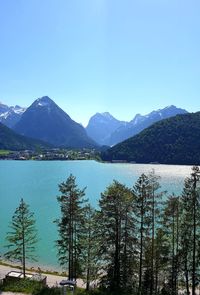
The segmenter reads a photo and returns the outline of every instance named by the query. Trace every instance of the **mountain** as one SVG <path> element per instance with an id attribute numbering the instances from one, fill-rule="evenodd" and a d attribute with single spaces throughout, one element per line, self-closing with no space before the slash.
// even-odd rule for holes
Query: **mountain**
<path id="1" fill-rule="evenodd" d="M 86 128 L 87 134 L 95 141 L 101 145 L 107 145 L 109 141 L 110 136 L 116 129 L 125 124 L 125 122 L 120 121 L 115 118 L 108 112 L 103 112 L 105 113 L 97 113 L 93 116 L 90 119 L 88 124 Z"/>
<path id="2" fill-rule="evenodd" d="M 156 162 L 164 164 L 177 164 L 200 165 L 200 112 L 195 113 L 180 115 L 160 121 L 156 123 L 144 130 L 139 134 L 111 148 L 102 154 L 102 159 L 111 161 L 114 160 L 119 160 L 134 161 L 138 163 L 147 163 Z"/>
<path id="3" fill-rule="evenodd" d="M 47 96 L 35 100 L 31 106 L 25 111 L 21 117 L 20 121 L 16 124 L 14 129 L 16 132 L 29 137 L 39 139 L 43 141 L 47 142 L 57 147 L 82 148 L 92 148 L 97 146 L 95 142 L 87 136 L 85 129 L 79 124 L 72 120 L 61 108 L 56 105 L 56 103 Z"/>
<path id="4" fill-rule="evenodd" d="M 10 106 L 10 107 L 1 103 L 0 104 L 0 122 L 7 126 L 8 127 L 13 128 L 13 127 L 20 119 L 22 114 L 25 112 L 26 108 L 21 107 L 17 105 L 15 106 Z"/>
<path id="5" fill-rule="evenodd" d="M 44 143 L 40 141 L 25 137 L 15 133 L 15 132 L 6 126 L 4 124 L 0 123 L 0 149 L 13 150 L 15 151 L 20 150 L 24 150 L 28 149 L 29 150 L 33 150 L 39 148 L 48 148 L 51 146 L 48 144 Z"/>
<path id="6" fill-rule="evenodd" d="M 183 109 L 175 107 L 177 106 L 170 105 L 172 106 L 165 107 L 164 109 L 160 109 L 143 116 L 139 114 L 136 115 L 135 118 L 126 124 L 122 125 L 118 128 L 110 135 L 109 140 L 106 144 L 112 146 L 129 138 L 137 134 L 154 123 L 163 119 L 169 118 L 174 116 L 178 114 L 183 114 L 187 113 L 187 111 Z"/>

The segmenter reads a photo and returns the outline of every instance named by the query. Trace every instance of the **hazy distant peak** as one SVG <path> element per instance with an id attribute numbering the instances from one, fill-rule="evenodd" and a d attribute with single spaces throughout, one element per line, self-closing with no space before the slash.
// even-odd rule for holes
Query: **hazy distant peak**
<path id="1" fill-rule="evenodd" d="M 143 117 L 140 113 L 137 113 L 133 119 L 132 121 L 133 121 L 138 118 Z"/>
<path id="2" fill-rule="evenodd" d="M 115 118 L 108 112 L 104 112 L 102 113 L 97 113 L 91 117 L 88 124 L 86 128 L 86 130 L 89 136 L 98 143 L 102 145 L 106 144 L 106 141 L 110 134 L 124 123 L 120 121 Z"/>
<path id="3" fill-rule="evenodd" d="M 165 109 L 178 108 L 174 105 L 170 105 L 168 106 L 167 106 L 163 109 Z"/>
<path id="4" fill-rule="evenodd" d="M 88 125 L 90 124 L 94 124 L 99 123 L 97 124 L 101 123 L 99 124 L 103 123 L 107 123 L 106 124 L 111 121 L 111 122 L 116 121 L 114 122 L 119 122 L 119 120 L 118 120 L 114 117 L 108 112 L 104 112 L 100 113 L 98 112 L 92 116 L 89 121 Z"/>
<path id="5" fill-rule="evenodd" d="M 138 114 L 135 115 L 135 116 L 130 122 L 131 125 L 135 125 L 139 123 L 139 121 L 143 120 L 144 119 L 144 115 L 143 117 L 142 115 L 138 113 Z"/>
<path id="6" fill-rule="evenodd" d="M 101 113 L 102 116 L 106 118 L 111 120 L 115 119 L 116 121 L 116 118 L 112 116 L 109 112 L 105 112 Z"/>
<path id="7" fill-rule="evenodd" d="M 101 114 L 106 117 L 114 117 L 108 112 L 102 112 Z"/>

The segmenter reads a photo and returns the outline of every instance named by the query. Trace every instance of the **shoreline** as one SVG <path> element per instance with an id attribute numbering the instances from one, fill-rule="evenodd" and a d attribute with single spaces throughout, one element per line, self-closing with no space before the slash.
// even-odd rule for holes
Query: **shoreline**
<path id="1" fill-rule="evenodd" d="M 33 272 L 38 273 L 39 271 L 45 274 L 55 275 L 60 276 L 66 276 L 66 272 L 62 271 L 63 270 L 58 270 L 58 268 L 54 268 L 54 266 L 48 266 L 42 265 L 39 263 L 38 262 L 37 266 L 30 263 L 27 263 L 26 266 L 26 271 L 29 272 Z M 16 262 L 17 263 L 12 263 L 8 261 L 0 259 L 0 267 L 3 266 L 13 268 L 20 270 L 22 269 L 21 265 Z"/>
<path id="2" fill-rule="evenodd" d="M 54 272 L 48 271 L 48 272 L 42 269 L 40 269 L 40 273 L 45 276 L 47 277 L 47 286 L 50 287 L 58 287 L 60 282 L 67 279 L 67 277 L 64 273 Z M 18 271 L 22 268 L 18 265 L 15 265 L 0 261 L 0 280 L 1 280 L 11 271 Z M 77 279 L 77 287 L 81 288 L 85 288 L 86 286 L 86 285 L 82 279 Z M 26 268 L 27 273 L 36 274 L 38 274 L 39 270 L 34 268 Z"/>

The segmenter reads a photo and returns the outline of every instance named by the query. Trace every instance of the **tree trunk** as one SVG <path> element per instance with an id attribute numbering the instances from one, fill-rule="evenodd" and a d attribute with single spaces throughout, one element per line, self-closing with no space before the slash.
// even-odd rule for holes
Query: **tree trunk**
<path id="1" fill-rule="evenodd" d="M 175 216 L 174 207 L 173 209 L 173 214 L 172 229 L 172 283 L 171 281 L 172 287 L 172 294 L 174 295 L 176 291 L 175 288 L 175 218 L 174 214 Z"/>
<path id="2" fill-rule="evenodd" d="M 142 271 L 143 249 L 143 219 L 144 215 L 143 217 L 144 210 L 143 197 L 142 195 L 142 200 L 141 215 L 141 219 L 140 236 L 140 254 L 139 271 L 139 286 L 138 295 L 141 295 L 142 293 Z"/>
<path id="3" fill-rule="evenodd" d="M 68 261 L 68 279 L 71 280 L 72 278 L 72 260 L 73 252 L 72 235 L 72 206 L 71 195 L 70 198 L 70 208 L 69 212 L 70 210 L 69 223 L 69 244 Z"/>
<path id="4" fill-rule="evenodd" d="M 185 266 L 185 272 L 186 286 L 186 291 L 187 295 L 190 295 L 189 287 L 189 283 L 188 268 L 187 263 L 187 259 L 186 257 Z"/>
<path id="5" fill-rule="evenodd" d="M 123 284 L 124 288 L 126 288 L 128 280 L 127 269 L 128 271 L 127 264 L 127 246 L 128 236 L 127 227 L 128 217 L 127 208 L 126 210 L 125 221 L 125 225 L 124 232 L 125 230 L 124 236 L 125 234 L 124 243 L 124 256 L 122 264 L 123 266 Z"/>
<path id="6" fill-rule="evenodd" d="M 23 246 L 22 244 L 23 250 L 22 248 L 23 254 L 22 252 L 23 259 L 22 257 L 23 262 L 22 260 L 23 273 L 23 277 L 25 278 L 25 258 L 26 260 L 25 255 L 26 255 L 25 250 L 25 236 L 24 227 L 24 223 L 22 226 L 22 242 Z"/>
<path id="7" fill-rule="evenodd" d="M 150 291 L 150 295 L 153 295 L 154 289 L 154 239 L 155 223 L 155 210 L 154 205 L 155 207 L 155 201 L 154 188 L 153 186 L 152 197 L 152 242 L 151 257 L 152 255 L 151 260 L 151 282 Z"/>
<path id="8" fill-rule="evenodd" d="M 175 290 L 176 290 L 175 294 L 177 295 L 178 293 L 178 283 L 179 267 L 179 196 L 177 200 L 176 217 L 176 265 L 175 270 L 176 268 L 175 279 Z"/>
<path id="9" fill-rule="evenodd" d="M 114 279 L 113 281 L 114 291 L 118 291 L 120 286 L 120 252 L 120 230 L 121 224 L 119 214 L 120 214 L 118 211 L 115 222 L 116 228 L 115 244 L 115 248 L 114 265 Z"/>
<path id="10" fill-rule="evenodd" d="M 194 175 L 193 198 L 193 252 L 192 269 L 192 295 L 194 295 L 197 293 L 195 292 L 196 286 L 196 176 Z"/>

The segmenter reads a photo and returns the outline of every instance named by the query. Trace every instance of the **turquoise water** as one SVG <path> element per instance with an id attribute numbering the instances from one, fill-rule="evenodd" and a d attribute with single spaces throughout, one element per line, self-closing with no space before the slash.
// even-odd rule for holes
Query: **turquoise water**
<path id="1" fill-rule="evenodd" d="M 82 188 L 86 187 L 86 195 L 94 207 L 98 206 L 98 200 L 101 194 L 110 183 L 115 179 L 131 187 L 141 174 L 149 172 L 154 169 L 156 173 L 161 176 L 162 189 L 166 190 L 170 193 L 180 193 L 182 189 L 184 178 L 190 174 L 191 170 L 191 166 L 156 165 L 132 164 L 106 164 L 93 161 L 47 161 L 43 162 L 39 161 L 0 161 L 0 201 L 1 205 L 0 210 L 0 253 L 4 253 L 5 238 L 11 218 L 22 197 L 30 206 L 31 211 L 34 211 L 37 222 L 38 235 L 39 239 L 37 253 L 40 265 L 49 269 L 58 268 L 57 261 L 55 243 L 57 232 L 56 226 L 53 222 L 59 215 L 59 208 L 56 197 L 59 193 L 58 188 L 58 184 L 66 180 L 70 173 L 76 176 L 79 187 Z"/>

